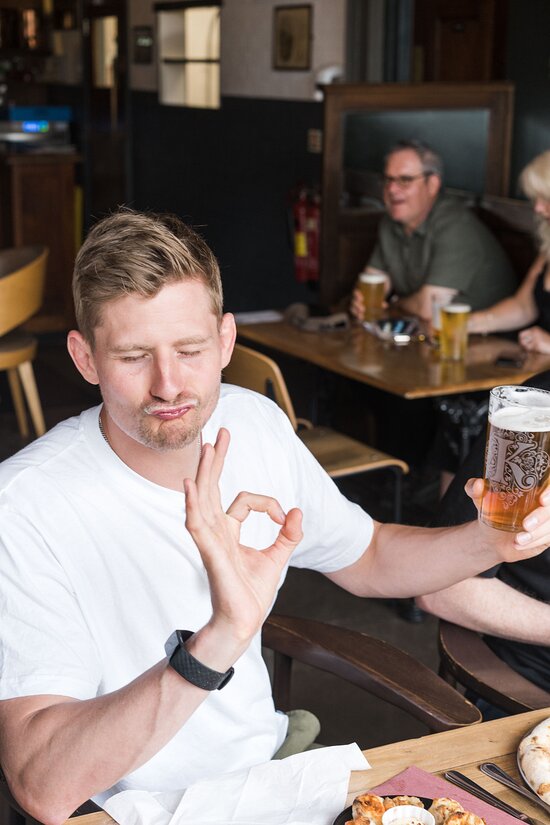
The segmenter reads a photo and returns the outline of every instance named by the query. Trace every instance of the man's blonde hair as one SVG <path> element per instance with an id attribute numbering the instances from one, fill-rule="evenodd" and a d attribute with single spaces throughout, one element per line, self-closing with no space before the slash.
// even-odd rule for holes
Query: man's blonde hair
<path id="1" fill-rule="evenodd" d="M 145 297 L 153 297 L 167 284 L 189 279 L 203 281 L 209 294 L 213 312 L 220 322 L 223 311 L 223 296 L 219 267 L 215 257 L 203 238 L 175 215 L 137 212 L 128 208 L 121 208 L 95 224 L 87 236 L 76 258 L 73 276 L 73 294 L 78 328 L 86 340 L 93 346 L 95 329 L 102 324 L 101 314 L 104 304 L 127 295 L 135 294 Z"/>
<path id="2" fill-rule="evenodd" d="M 538 156 L 525 167 L 520 176 L 519 182 L 524 193 L 533 201 L 538 198 L 550 202 L 550 149 Z M 550 226 L 548 220 L 536 215 L 537 231 L 541 250 L 550 261 Z"/>

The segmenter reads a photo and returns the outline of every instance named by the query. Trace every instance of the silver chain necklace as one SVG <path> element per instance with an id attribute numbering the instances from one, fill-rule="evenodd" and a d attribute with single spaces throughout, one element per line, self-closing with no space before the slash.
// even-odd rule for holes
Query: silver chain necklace
<path id="1" fill-rule="evenodd" d="M 98 420 L 99 428 L 100 432 L 106 443 L 110 446 L 110 443 L 103 426 L 101 415 L 99 415 Z"/>

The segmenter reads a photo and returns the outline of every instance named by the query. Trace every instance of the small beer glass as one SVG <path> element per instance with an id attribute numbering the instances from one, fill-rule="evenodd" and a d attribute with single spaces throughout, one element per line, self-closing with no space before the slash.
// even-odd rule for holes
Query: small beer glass
<path id="1" fill-rule="evenodd" d="M 382 273 L 368 272 L 364 272 L 359 275 L 358 284 L 359 289 L 362 295 L 365 311 L 365 318 L 371 318 L 380 315 L 383 307 L 386 285 L 386 276 Z"/>
<path id="2" fill-rule="evenodd" d="M 547 484 L 550 472 L 550 391 L 520 386 L 500 386 L 493 389 L 490 394 L 489 413 L 484 473 L 485 489 L 479 514 L 481 521 L 494 528 L 511 532 L 521 532 L 524 517 L 537 507 L 540 494 Z"/>
<path id="3" fill-rule="evenodd" d="M 464 360 L 466 353 L 468 337 L 467 326 L 468 318 L 471 308 L 468 304 L 460 303 L 448 304 L 440 308 L 440 332 L 439 336 L 440 354 L 441 359 L 459 361 Z"/>

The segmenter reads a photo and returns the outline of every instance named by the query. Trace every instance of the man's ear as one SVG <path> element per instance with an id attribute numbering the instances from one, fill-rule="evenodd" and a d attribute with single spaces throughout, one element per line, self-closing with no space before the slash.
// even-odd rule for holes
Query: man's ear
<path id="1" fill-rule="evenodd" d="M 72 330 L 68 333 L 67 342 L 67 347 L 70 355 L 76 367 L 87 382 L 98 386 L 99 382 L 92 350 L 90 345 L 84 338 L 80 332 L 76 330 Z"/>
<path id="2" fill-rule="evenodd" d="M 233 314 L 229 313 L 225 313 L 222 318 L 219 331 L 221 348 L 222 369 L 228 365 L 232 355 L 236 339 L 236 326 Z"/>
<path id="3" fill-rule="evenodd" d="M 431 174 L 428 178 L 427 182 L 429 191 L 431 196 L 435 199 L 439 193 L 442 185 L 441 177 L 435 174 Z"/>

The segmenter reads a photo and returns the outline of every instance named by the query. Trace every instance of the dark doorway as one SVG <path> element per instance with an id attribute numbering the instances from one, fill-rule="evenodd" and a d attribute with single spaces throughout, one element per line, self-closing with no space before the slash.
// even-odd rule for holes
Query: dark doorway
<path id="1" fill-rule="evenodd" d="M 128 199 L 127 150 L 127 76 L 126 3 L 122 0 L 93 0 L 85 4 L 84 37 L 84 78 L 85 100 L 84 154 L 85 160 L 85 223 L 87 228 L 98 219 Z"/>

